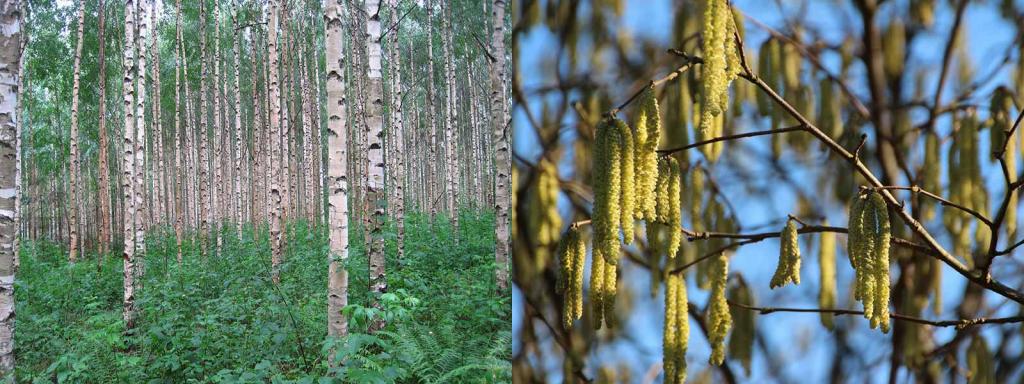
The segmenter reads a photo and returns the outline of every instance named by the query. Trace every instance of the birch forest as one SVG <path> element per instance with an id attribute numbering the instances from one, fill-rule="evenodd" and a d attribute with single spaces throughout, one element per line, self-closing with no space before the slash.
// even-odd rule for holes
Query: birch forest
<path id="1" fill-rule="evenodd" d="M 508 261 L 510 250 L 510 20 L 503 0 L 0 0 L 0 305 L 0 373 L 8 382 L 101 383 L 487 383 L 511 381 L 511 318 Z"/>

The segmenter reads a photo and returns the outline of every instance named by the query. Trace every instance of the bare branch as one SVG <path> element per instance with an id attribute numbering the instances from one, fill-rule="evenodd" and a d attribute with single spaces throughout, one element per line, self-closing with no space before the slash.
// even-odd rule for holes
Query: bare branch
<path id="1" fill-rule="evenodd" d="M 890 317 L 895 320 L 922 324 L 940 327 L 954 327 L 961 329 L 984 324 L 1011 324 L 1024 322 L 1024 316 L 1019 316 L 999 318 L 982 318 L 947 320 L 930 320 L 912 316 L 894 313 L 890 313 Z M 837 315 L 864 315 L 863 311 L 844 309 L 818 308 L 797 308 L 775 307 L 757 307 L 729 301 L 728 304 L 734 307 L 755 311 L 763 315 L 780 312 L 811 313 L 829 313 Z"/>

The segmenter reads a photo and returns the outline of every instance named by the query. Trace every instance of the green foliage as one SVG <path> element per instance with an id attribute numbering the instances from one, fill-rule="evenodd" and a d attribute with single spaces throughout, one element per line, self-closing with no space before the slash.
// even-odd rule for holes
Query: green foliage
<path id="1" fill-rule="evenodd" d="M 211 252 L 204 259 L 193 244 L 186 242 L 184 264 L 178 267 L 173 233 L 155 228 L 148 241 L 146 276 L 137 302 L 142 311 L 137 330 L 125 338 L 121 314 L 122 270 L 120 257 L 107 257 L 98 273 L 95 260 L 69 265 L 62 249 L 49 243 L 23 243 L 16 292 L 18 319 L 15 338 L 19 381 L 82 383 L 176 383 L 197 382 L 220 383 L 455 382 L 506 382 L 511 380 L 510 297 L 500 297 L 493 290 L 493 216 L 463 212 L 460 243 L 455 244 L 447 221 L 432 222 L 426 215 L 408 215 L 405 260 L 395 260 L 394 245 L 388 242 L 389 290 L 378 309 L 370 305 L 366 277 L 367 262 L 359 228 L 351 231 L 350 284 L 350 336 L 331 346 L 326 340 L 326 233 L 322 227 L 312 231 L 302 222 L 290 224 L 281 285 L 276 287 L 269 280 L 269 248 L 266 230 L 246 227 L 239 239 L 228 225 L 221 255 Z M 387 319 L 387 328 L 374 334 L 364 333 L 371 318 Z M 331 373 L 325 356 L 333 348 L 345 365 Z"/>

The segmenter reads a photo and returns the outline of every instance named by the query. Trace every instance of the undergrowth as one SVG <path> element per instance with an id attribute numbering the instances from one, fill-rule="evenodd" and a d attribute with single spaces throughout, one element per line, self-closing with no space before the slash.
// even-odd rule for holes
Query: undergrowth
<path id="1" fill-rule="evenodd" d="M 232 228 L 225 228 L 222 252 L 202 255 L 196 243 L 186 242 L 184 264 L 177 265 L 173 232 L 156 229 L 147 237 L 146 274 L 136 302 L 142 311 L 135 332 L 125 337 L 122 316 L 122 262 L 119 255 L 107 256 L 98 268 L 95 257 L 69 265 L 64 249 L 48 242 L 23 242 L 16 284 L 17 319 L 15 341 L 18 382 L 115 383 L 440 383 L 457 382 L 486 383 L 511 381 L 510 296 L 494 293 L 493 214 L 462 213 L 459 243 L 455 243 L 449 222 L 414 213 L 406 218 L 406 256 L 397 260 L 394 230 L 386 230 L 388 290 L 379 309 L 370 306 L 367 276 L 368 265 L 359 228 L 351 231 L 349 306 L 344 310 L 350 317 L 350 336 L 332 346 L 326 339 L 327 240 L 324 226 L 312 231 L 303 221 L 290 225 L 280 286 L 273 285 L 269 279 L 270 259 L 266 229 L 244 228 L 240 237 Z M 373 334 L 365 332 L 371 318 L 386 318 L 387 328 Z M 326 354 L 333 349 L 344 366 L 329 370 Z"/>

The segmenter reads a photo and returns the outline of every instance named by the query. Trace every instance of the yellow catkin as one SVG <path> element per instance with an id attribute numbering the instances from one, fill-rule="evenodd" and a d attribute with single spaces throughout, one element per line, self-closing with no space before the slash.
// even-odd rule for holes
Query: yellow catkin
<path id="1" fill-rule="evenodd" d="M 585 253 L 585 245 L 577 226 L 573 225 L 562 239 L 559 250 L 559 254 L 562 265 L 562 275 L 560 281 L 564 289 L 563 312 L 564 327 L 567 329 L 571 328 L 573 321 L 580 318 L 582 314 L 582 272 Z"/>
<path id="2" fill-rule="evenodd" d="M 940 183 L 940 172 L 941 166 L 939 156 L 939 142 L 938 135 L 933 131 L 929 130 L 924 133 L 925 137 L 925 154 L 924 161 L 921 172 L 922 176 L 922 187 L 927 191 L 935 193 L 939 193 Z M 922 212 L 922 216 L 926 221 L 934 218 L 936 209 L 935 204 L 932 199 L 920 199 L 920 204 Z"/>
<path id="3" fill-rule="evenodd" d="M 992 363 L 992 357 L 985 340 L 980 334 L 976 334 L 967 350 L 966 356 L 968 372 L 968 383 L 973 384 L 991 384 L 995 383 L 995 374 Z"/>
<path id="4" fill-rule="evenodd" d="M 665 375 L 664 383 L 684 383 L 686 375 L 686 363 L 685 356 L 688 344 L 689 329 L 687 308 L 688 302 L 685 281 L 681 274 L 671 274 L 666 277 L 665 311 L 663 345 L 663 363 Z"/>
<path id="5" fill-rule="evenodd" d="M 670 201 L 670 182 L 671 172 L 668 158 L 663 158 L 658 161 L 656 184 L 655 182 L 656 200 L 656 216 L 650 222 L 665 224 L 669 223 L 669 218 L 671 206 Z"/>
<path id="6" fill-rule="evenodd" d="M 557 168 L 552 162 L 546 159 L 542 159 L 538 163 L 536 168 L 538 173 L 534 192 L 532 205 L 535 216 L 531 226 L 538 232 L 537 239 L 539 246 L 546 249 L 556 241 L 561 230 L 562 221 L 557 208 L 557 201 L 559 190 Z"/>
<path id="7" fill-rule="evenodd" d="M 886 29 L 884 38 L 882 42 L 884 53 L 884 71 L 888 78 L 892 79 L 897 78 L 902 74 L 904 63 L 906 45 L 905 30 L 902 20 L 898 17 L 894 17 Z"/>
<path id="8" fill-rule="evenodd" d="M 768 38 L 761 46 L 758 53 L 758 68 L 759 76 L 767 83 L 771 86 L 775 86 L 774 75 L 771 46 L 773 38 Z M 757 112 L 762 116 L 770 116 L 772 108 L 772 102 L 766 92 L 756 92 Z"/>
<path id="9" fill-rule="evenodd" d="M 777 268 L 770 282 L 770 288 L 780 287 L 790 282 L 796 284 L 800 284 L 800 253 L 798 241 L 798 235 L 795 220 L 791 219 L 787 220 L 786 225 L 780 234 L 780 253 Z"/>
<path id="10" fill-rule="evenodd" d="M 727 257 L 723 254 L 713 259 L 711 290 L 708 307 L 708 338 L 713 350 L 708 363 L 715 365 L 721 365 L 725 356 L 725 344 L 726 336 L 732 326 L 732 320 L 725 293 L 728 276 L 729 262 Z"/>
<path id="11" fill-rule="evenodd" d="M 668 255 L 671 259 L 675 257 L 681 245 L 682 237 L 682 233 L 679 228 L 681 221 L 681 173 L 679 164 L 674 158 L 670 157 L 668 159 L 669 168 L 668 185 L 668 207 L 669 211 L 667 217 L 668 240 L 667 249 Z"/>
<path id="12" fill-rule="evenodd" d="M 634 223 L 633 216 L 635 205 L 635 193 L 634 138 L 633 133 L 623 120 L 614 119 L 613 124 L 617 127 L 622 143 L 620 174 L 620 216 L 624 244 L 632 244 L 634 235 Z"/>
<path id="13" fill-rule="evenodd" d="M 615 318 L 614 315 L 614 308 L 617 292 L 617 265 L 610 264 L 605 266 L 604 286 L 605 294 L 602 303 L 605 320 L 605 324 L 610 328 L 614 325 Z"/>
<path id="14" fill-rule="evenodd" d="M 730 79 L 729 70 L 730 55 L 726 52 L 729 47 L 735 48 L 734 41 L 731 36 L 730 30 L 732 15 L 726 0 L 706 0 L 704 4 L 704 23 L 702 32 L 704 61 L 701 69 L 702 81 L 701 103 L 702 113 L 700 131 L 706 133 L 714 117 L 722 113 L 728 105 L 728 88 Z"/>
<path id="15" fill-rule="evenodd" d="M 591 308 L 593 325 L 595 329 L 600 329 L 603 321 L 604 309 L 603 303 L 605 294 L 605 266 L 606 268 L 605 258 L 601 254 L 602 250 L 594 246 L 591 266 L 590 285 Z"/>
<path id="16" fill-rule="evenodd" d="M 875 307 L 874 311 L 875 318 L 871 322 L 880 324 L 882 331 L 887 333 L 890 326 L 889 310 L 890 292 L 890 247 L 891 235 L 889 218 L 886 204 L 880 193 L 874 193 L 869 196 L 872 211 L 877 223 L 878 229 L 874 236 L 876 247 L 874 258 L 874 278 L 876 286 L 874 292 L 877 296 L 874 301 Z"/>
<path id="17" fill-rule="evenodd" d="M 596 145 L 594 157 L 594 191 L 595 195 L 594 202 L 593 224 L 594 234 L 593 244 L 595 249 L 600 249 L 605 261 L 613 265 L 617 264 L 620 244 L 619 230 L 621 225 L 619 204 L 620 200 L 621 185 L 622 139 L 618 129 L 614 124 L 606 120 L 601 123 L 597 130 Z"/>
<path id="18" fill-rule="evenodd" d="M 835 234 L 832 232 L 822 232 L 820 237 L 819 252 L 819 283 L 820 283 L 818 300 L 820 308 L 834 308 L 836 301 L 836 283 L 835 244 Z M 823 326 L 831 330 L 834 328 L 833 314 L 823 312 L 820 316 L 820 320 Z M 827 220 L 824 225 L 828 225 Z"/>
<path id="19" fill-rule="evenodd" d="M 641 96 L 635 120 L 636 129 L 633 146 L 634 150 L 635 178 L 637 193 L 635 198 L 634 217 L 640 219 L 654 220 L 655 210 L 655 193 L 654 189 L 657 176 L 657 156 L 656 151 L 659 145 L 661 126 L 660 112 L 653 88 L 648 87 Z"/>
<path id="20" fill-rule="evenodd" d="M 828 135 L 833 138 L 839 138 L 843 129 L 841 111 L 841 100 L 834 84 L 829 78 L 825 77 L 821 79 L 819 87 L 821 95 L 819 102 L 819 119 L 822 125 L 822 130 Z"/>
<path id="21" fill-rule="evenodd" d="M 746 375 L 750 375 L 755 327 L 754 311 L 736 306 L 732 306 L 730 310 L 734 322 L 734 326 L 730 334 L 728 344 L 728 352 L 731 359 L 735 361 L 739 361 L 743 367 Z M 750 306 L 754 305 L 752 294 L 744 281 L 739 284 L 736 284 L 729 289 L 728 297 L 731 302 L 743 305 Z"/>
<path id="22" fill-rule="evenodd" d="M 573 249 L 574 254 L 572 256 L 573 274 L 572 279 L 570 284 L 574 294 L 573 303 L 574 303 L 573 316 L 574 319 L 581 319 L 583 312 L 583 280 L 586 252 L 586 245 L 583 236 L 578 231 L 578 229 L 573 229 L 576 233 Z"/>
<path id="23" fill-rule="evenodd" d="M 926 28 L 930 28 L 934 22 L 935 0 L 910 0 L 911 8 L 911 16 L 914 22 L 915 22 Z"/>

